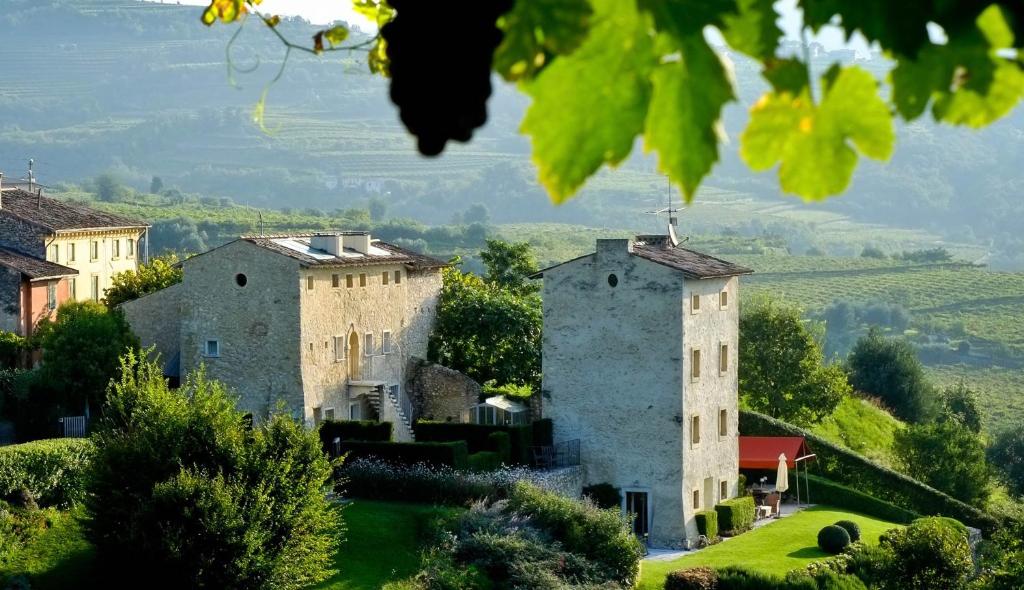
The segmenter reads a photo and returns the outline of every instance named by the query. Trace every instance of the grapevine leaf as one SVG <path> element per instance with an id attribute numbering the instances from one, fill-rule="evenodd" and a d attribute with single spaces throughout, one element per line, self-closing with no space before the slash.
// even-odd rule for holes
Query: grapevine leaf
<path id="1" fill-rule="evenodd" d="M 374 1 L 376 0 L 353 0 L 353 7 L 355 12 L 367 18 L 372 22 L 376 23 L 378 27 L 382 26 L 394 18 L 394 9 L 390 6 L 386 0 Z"/>
<path id="2" fill-rule="evenodd" d="M 718 159 L 719 123 L 723 106 L 735 98 L 732 84 L 722 62 L 700 34 L 681 40 L 681 59 L 663 63 L 657 66 L 652 75 L 653 91 L 646 124 L 646 148 L 658 151 L 660 169 L 683 188 L 687 201 L 691 200 L 700 182 Z"/>
<path id="3" fill-rule="evenodd" d="M 313 51 L 317 54 L 321 54 L 324 50 L 324 31 L 318 31 L 313 37 L 314 44 L 313 45 Z"/>
<path id="4" fill-rule="evenodd" d="M 237 20 L 248 11 L 245 0 L 212 0 L 204 11 L 201 18 L 203 24 L 209 26 L 219 19 L 224 23 L 230 23 Z"/>
<path id="5" fill-rule="evenodd" d="M 389 60 L 387 54 L 387 45 L 386 40 L 382 37 L 378 37 L 368 53 L 368 67 L 371 73 L 378 74 L 386 77 L 389 76 Z"/>
<path id="6" fill-rule="evenodd" d="M 767 60 L 774 56 L 782 31 L 776 22 L 779 16 L 774 9 L 775 0 L 738 0 L 738 14 L 725 14 L 723 18 L 724 24 L 722 31 L 725 40 L 735 49 L 759 60 Z"/>
<path id="7" fill-rule="evenodd" d="M 765 61 L 763 76 L 777 92 L 787 91 L 794 95 L 799 93 L 809 85 L 808 71 L 806 65 L 800 60 L 793 58 L 780 59 L 772 58 Z"/>
<path id="8" fill-rule="evenodd" d="M 816 31 L 823 26 L 832 24 L 834 17 L 839 16 L 848 39 L 855 31 L 859 31 L 870 41 L 877 41 L 883 47 L 901 55 L 914 56 L 929 40 L 927 26 L 932 20 L 933 3 L 920 1 L 900 2 L 889 0 L 799 0 L 799 6 L 803 9 L 804 21 Z"/>
<path id="9" fill-rule="evenodd" d="M 534 99 L 522 123 L 522 131 L 532 138 L 534 159 L 538 166 L 540 179 L 555 202 L 564 202 L 603 164 L 617 165 L 630 153 L 636 136 L 643 130 L 651 90 L 649 76 L 654 63 L 648 20 L 637 11 L 634 3 L 620 0 L 594 0 L 594 30 L 575 52 L 555 60 L 523 88 Z"/>
<path id="10" fill-rule="evenodd" d="M 705 26 L 711 25 L 720 27 L 724 25 L 726 15 L 738 13 L 737 0 L 637 0 L 640 8 L 648 12 L 653 16 L 656 28 L 660 31 L 671 35 L 679 39 L 702 33 Z"/>
<path id="11" fill-rule="evenodd" d="M 504 39 L 494 54 L 494 69 L 509 81 L 533 78 L 554 56 L 569 54 L 583 42 L 589 30 L 592 9 L 588 0 L 533 0 L 516 2 L 512 10 L 499 19 L 499 26 L 504 32 Z"/>
<path id="12" fill-rule="evenodd" d="M 264 21 L 268 27 L 273 28 L 280 24 L 281 19 L 279 15 L 274 15 L 265 18 Z"/>
<path id="13" fill-rule="evenodd" d="M 859 68 L 853 67 L 835 70 L 823 78 L 822 87 L 824 95 L 820 106 L 814 107 L 808 87 L 798 93 L 774 91 L 764 96 L 752 109 L 750 122 L 741 139 L 741 156 L 754 170 L 765 170 L 781 160 L 779 175 L 782 189 L 811 200 L 818 200 L 843 191 L 848 185 L 857 162 L 857 151 L 874 159 L 887 159 L 891 154 L 895 139 L 891 113 L 878 95 L 877 83 L 871 74 Z"/>
<path id="14" fill-rule="evenodd" d="M 349 31 L 347 27 L 343 25 L 337 25 L 325 31 L 323 36 L 332 46 L 337 46 L 344 42 L 347 38 L 349 34 Z"/>

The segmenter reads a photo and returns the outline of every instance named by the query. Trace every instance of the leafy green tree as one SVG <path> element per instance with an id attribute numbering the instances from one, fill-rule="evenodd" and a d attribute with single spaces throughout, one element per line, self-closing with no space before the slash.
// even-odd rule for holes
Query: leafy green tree
<path id="1" fill-rule="evenodd" d="M 60 403 L 67 411 L 81 413 L 87 407 L 94 411 L 102 408 L 108 383 L 117 376 L 120 366 L 120 357 L 128 351 L 139 349 L 139 343 L 121 313 L 109 310 L 99 302 L 67 302 L 58 309 L 56 320 L 43 322 L 39 328 L 43 359 L 41 378 L 51 388 L 61 393 Z"/>
<path id="2" fill-rule="evenodd" d="M 903 339 L 885 338 L 877 328 L 872 328 L 867 335 L 859 339 L 852 349 L 847 361 L 852 386 L 857 390 L 878 398 L 900 419 L 911 422 L 925 422 L 934 415 L 936 393 L 926 378 L 921 364 L 911 344 Z"/>
<path id="3" fill-rule="evenodd" d="M 529 243 L 525 242 L 513 243 L 489 239 L 486 243 L 486 249 L 480 252 L 480 257 L 486 269 L 485 280 L 490 284 L 522 294 L 536 293 L 539 289 L 539 285 L 530 281 L 528 277 L 539 270 L 537 260 Z"/>
<path id="4" fill-rule="evenodd" d="M 955 385 L 950 386 L 943 390 L 940 397 L 942 406 L 940 418 L 953 421 L 957 423 L 976 434 L 981 433 L 983 417 L 977 392 L 967 387 L 965 383 L 962 381 Z"/>
<path id="5" fill-rule="evenodd" d="M 443 283 L 435 326 L 429 342 L 429 358 L 433 361 L 463 372 L 481 383 L 492 380 L 502 384 L 529 385 L 537 388 L 540 383 L 542 316 L 540 298 L 535 294 L 525 294 L 486 281 L 475 275 L 462 272 L 456 265 L 443 270 Z"/>
<path id="6" fill-rule="evenodd" d="M 471 205 L 470 205 L 462 215 L 463 222 L 468 224 L 477 223 L 487 225 L 491 220 L 490 211 L 486 205 L 481 203 L 476 203 Z"/>
<path id="7" fill-rule="evenodd" d="M 178 258 L 174 253 L 162 256 L 155 257 L 147 264 L 140 264 L 137 271 L 130 270 L 115 274 L 112 279 L 112 286 L 104 291 L 104 301 L 108 308 L 113 309 L 123 302 L 134 300 L 182 281 L 183 273 L 181 267 L 177 266 Z"/>
<path id="8" fill-rule="evenodd" d="M 295 419 L 279 414 L 253 428 L 235 406 L 235 400 L 219 382 L 208 380 L 202 370 L 189 376 L 182 388 L 170 390 L 158 364 L 130 353 L 123 358 L 119 378 L 111 384 L 103 419 L 93 438 L 96 447 L 86 504 L 89 519 L 87 533 L 107 567 L 105 575 L 126 587 L 256 589 L 296 589 L 308 587 L 330 576 L 333 554 L 342 539 L 338 511 L 329 504 L 324 495 L 333 471 L 317 436 Z"/>
<path id="9" fill-rule="evenodd" d="M 893 558 L 884 581 L 887 588 L 906 590 L 963 589 L 967 580 L 974 572 L 971 550 L 967 536 L 955 526 L 942 518 L 921 518 L 904 529 L 893 529 L 884 533 L 880 541 L 883 550 L 892 551 Z"/>
<path id="10" fill-rule="evenodd" d="M 201 16 L 205 24 L 237 22 L 252 11 L 286 44 L 288 55 L 297 50 L 315 54 L 365 48 L 369 71 L 389 76 L 390 95 L 423 155 L 438 155 L 450 140 L 467 142 L 486 121 L 492 71 L 513 82 L 532 99 L 520 129 L 530 137 L 540 179 L 556 202 L 567 200 L 599 169 L 626 161 L 637 142 L 657 154 L 659 166 L 690 200 L 718 160 L 722 135 L 717 130 L 725 107 L 738 99 L 729 63 L 709 45 L 704 31 L 714 28 L 731 50 L 755 61 L 768 89 L 751 107 L 749 124 L 739 137 L 739 154 L 756 172 L 777 167 L 782 190 L 810 199 L 821 199 L 847 189 L 860 156 L 886 161 L 895 147 L 894 118 L 913 122 L 929 110 L 934 121 L 981 128 L 1009 114 L 1024 96 L 1024 65 L 1017 52 L 1024 44 L 1024 12 L 1018 0 L 921 2 L 801 0 L 801 33 L 835 25 L 847 39 L 856 33 L 882 49 L 895 66 L 883 82 L 857 64 L 838 64 L 812 74 L 809 52 L 784 57 L 776 3 L 768 0 L 636 0 L 537 0 L 481 5 L 467 11 L 462 3 L 354 0 L 354 8 L 380 27 L 377 36 L 345 43 L 349 29 L 335 24 L 316 33 L 309 45 L 292 41 L 277 29 L 280 18 L 260 12 L 260 0 L 212 0 Z M 437 54 L 474 56 L 442 71 L 428 66 Z M 939 41 L 928 28 L 937 26 L 943 31 Z M 255 109 L 259 119 L 264 107 L 262 100 Z M 438 36 L 441 27 L 457 33 Z"/>
<path id="11" fill-rule="evenodd" d="M 845 374 L 838 365 L 825 365 L 821 348 L 801 317 L 799 310 L 767 300 L 753 300 L 744 304 L 740 319 L 740 338 L 738 367 L 740 392 L 751 408 L 789 422 L 807 424 L 818 422 L 832 413 L 845 396 L 852 393 Z"/>
<path id="12" fill-rule="evenodd" d="M 153 176 L 151 182 L 149 192 L 152 194 L 160 194 L 163 189 L 164 185 L 162 179 L 158 176 Z"/>
<path id="13" fill-rule="evenodd" d="M 369 200 L 368 209 L 371 220 L 378 222 L 383 221 L 387 213 L 388 205 L 386 201 L 378 197 L 374 197 Z"/>
<path id="14" fill-rule="evenodd" d="M 121 200 L 125 194 L 126 188 L 116 177 L 109 173 L 105 173 L 96 177 L 93 183 L 96 196 L 98 200 L 106 202 L 113 202 Z"/>
<path id="15" fill-rule="evenodd" d="M 916 424 L 897 432 L 895 436 L 894 449 L 907 474 L 966 503 L 976 504 L 985 500 L 989 495 L 992 472 L 986 461 L 985 448 L 980 438 L 974 433 L 955 422 L 948 421 L 925 424 Z"/>
<path id="16" fill-rule="evenodd" d="M 993 466 L 999 471 L 1010 487 L 1013 492 L 1019 496 L 1024 496 L 1024 428 L 1018 426 L 1000 432 L 991 443 L 988 452 L 988 457 Z"/>

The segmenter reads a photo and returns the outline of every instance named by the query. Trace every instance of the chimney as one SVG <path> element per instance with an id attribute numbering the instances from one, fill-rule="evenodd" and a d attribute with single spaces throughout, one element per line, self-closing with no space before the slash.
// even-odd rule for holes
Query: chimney
<path id="1" fill-rule="evenodd" d="M 352 249 L 362 254 L 369 254 L 369 250 L 371 241 L 371 235 L 367 232 L 353 232 L 343 234 L 343 244 L 345 248 Z"/>
<path id="2" fill-rule="evenodd" d="M 310 244 L 311 248 L 322 250 L 327 252 L 335 256 L 340 256 L 343 250 L 343 243 L 342 236 L 335 234 L 317 234 L 311 237 Z"/>

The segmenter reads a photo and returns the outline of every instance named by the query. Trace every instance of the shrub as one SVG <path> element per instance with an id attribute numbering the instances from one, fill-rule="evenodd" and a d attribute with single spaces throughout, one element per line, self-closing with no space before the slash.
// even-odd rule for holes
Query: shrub
<path id="1" fill-rule="evenodd" d="M 803 436 L 817 455 L 816 462 L 823 476 L 839 483 L 855 486 L 864 493 L 918 514 L 946 514 L 989 534 L 999 527 L 998 522 L 990 515 L 910 477 L 887 468 L 810 432 L 764 415 L 741 410 L 738 428 L 743 435 L 778 436 Z"/>
<path id="2" fill-rule="evenodd" d="M 819 548 L 828 553 L 834 555 L 840 553 L 850 545 L 851 539 L 849 533 L 842 527 L 834 525 L 829 525 L 822 528 L 817 535 L 817 541 Z"/>
<path id="3" fill-rule="evenodd" d="M 454 505 L 463 505 L 486 498 L 496 499 L 507 497 L 514 482 L 529 477 L 530 473 L 524 469 L 502 469 L 497 471 L 480 473 L 456 470 L 450 467 L 424 464 L 408 465 L 394 465 L 373 457 L 349 458 L 336 471 L 336 477 L 347 496 L 360 498 Z"/>
<path id="4" fill-rule="evenodd" d="M 511 460 L 513 464 L 528 465 L 532 458 L 530 446 L 533 446 L 533 425 L 511 426 L 437 422 L 419 420 L 415 423 L 416 440 L 420 442 L 440 442 L 465 441 L 470 453 L 493 450 L 489 435 L 494 432 L 503 432 L 509 435 L 511 448 Z"/>
<path id="5" fill-rule="evenodd" d="M 12 332 L 8 332 L 0 330 L 0 369 L 12 369 L 20 366 L 23 354 L 30 349 L 27 340 L 23 337 Z"/>
<path id="6" fill-rule="evenodd" d="M 409 465 L 419 463 L 426 463 L 434 465 L 445 465 L 460 469 L 469 468 L 468 451 L 464 441 L 440 442 L 410 442 L 406 443 L 392 442 L 346 441 L 341 443 L 341 450 L 351 458 L 373 456 L 388 462 Z"/>
<path id="7" fill-rule="evenodd" d="M 392 426 L 391 422 L 326 420 L 322 422 L 319 428 L 319 434 L 324 450 L 329 454 L 333 453 L 333 442 L 335 438 L 339 438 L 343 441 L 368 441 L 383 442 L 390 441 L 392 437 Z"/>
<path id="8" fill-rule="evenodd" d="M 895 529 L 884 534 L 880 542 L 892 551 L 894 558 L 889 573 L 889 581 L 892 587 L 909 590 L 923 590 L 937 588 L 959 588 L 974 571 L 971 551 L 966 537 L 954 526 L 939 519 L 920 519 L 904 529 Z"/>
<path id="9" fill-rule="evenodd" d="M 838 556 L 834 559 L 845 558 L 845 572 L 855 576 L 865 582 L 870 588 L 884 588 L 889 578 L 889 573 L 894 561 L 894 555 L 891 549 L 885 546 L 875 545 L 868 545 L 861 543 L 852 543 L 843 556 Z"/>
<path id="10" fill-rule="evenodd" d="M 740 497 L 723 501 L 715 506 L 721 534 L 732 535 L 740 534 L 750 528 L 754 522 L 755 512 L 755 505 L 752 497 Z"/>
<path id="11" fill-rule="evenodd" d="M 851 510 L 901 524 L 908 524 L 921 516 L 917 513 L 901 508 L 890 503 L 826 479 L 811 475 L 800 475 L 801 487 L 806 484 L 814 501 Z M 791 474 L 790 481 L 790 487 L 796 487 L 795 474 Z"/>
<path id="12" fill-rule="evenodd" d="M 88 466 L 93 454 L 93 445 L 88 439 L 48 439 L 0 448 L 0 499 L 21 490 L 26 490 L 33 500 L 41 506 L 55 506 L 65 508 L 83 498 Z"/>
<path id="13" fill-rule="evenodd" d="M 840 574 L 832 572 L 826 572 L 815 577 L 815 581 L 819 590 L 868 590 L 867 585 L 861 580 L 855 576 Z"/>
<path id="14" fill-rule="evenodd" d="M 848 534 L 851 542 L 858 542 L 861 537 L 861 533 L 859 525 L 855 522 L 848 520 L 841 520 L 834 523 L 837 526 L 843 528 Z"/>
<path id="15" fill-rule="evenodd" d="M 317 435 L 292 418 L 280 414 L 252 429 L 222 385 L 207 379 L 202 371 L 189 376 L 180 389 L 170 390 L 158 364 L 127 355 L 122 361 L 122 375 L 109 389 L 104 417 L 94 437 L 95 451 L 85 505 L 89 516 L 87 532 L 109 576 L 129 587 L 145 587 L 158 580 L 160 587 L 244 589 L 299 589 L 315 584 L 331 574 L 332 555 L 341 539 L 337 511 L 329 505 L 323 492 L 332 472 Z"/>
<path id="16" fill-rule="evenodd" d="M 589 499 L 599 508 L 620 508 L 622 501 L 622 497 L 620 489 L 608 483 L 600 483 L 582 487 L 582 496 Z"/>
<path id="17" fill-rule="evenodd" d="M 499 464 L 511 464 L 511 444 L 509 435 L 505 432 L 493 432 L 488 435 L 491 450 L 497 453 Z"/>
<path id="18" fill-rule="evenodd" d="M 718 513 L 713 510 L 709 511 L 702 511 L 695 514 L 696 523 L 699 534 L 704 535 L 712 541 L 718 537 Z"/>
<path id="19" fill-rule="evenodd" d="M 714 569 L 707 567 L 694 567 L 670 572 L 667 577 L 664 586 L 664 590 L 717 590 L 718 586 L 718 577 L 717 573 Z"/>
<path id="20" fill-rule="evenodd" d="M 543 490 L 525 483 L 516 483 L 511 493 L 508 506 L 510 511 L 532 519 L 538 526 L 546 530 L 570 552 L 581 555 L 601 566 L 607 579 L 616 581 L 626 587 L 633 587 L 639 575 L 642 550 L 639 540 L 633 535 L 624 518 L 617 510 L 606 510 Z"/>
<path id="21" fill-rule="evenodd" d="M 813 578 L 806 576 L 796 576 L 786 579 L 782 579 L 772 575 L 743 569 L 735 567 L 729 567 L 718 570 L 718 590 L 817 590 L 817 586 Z"/>
<path id="22" fill-rule="evenodd" d="M 468 467 L 471 471 L 482 472 L 492 471 L 498 469 L 501 464 L 500 457 L 498 453 L 491 451 L 483 451 L 468 455 Z"/>
<path id="23" fill-rule="evenodd" d="M 931 522 L 935 523 L 939 526 L 944 526 L 950 528 L 969 540 L 970 533 L 967 527 L 962 523 L 954 518 L 942 516 L 935 516 L 931 517 L 925 517 L 914 520 L 914 523 L 922 523 Z"/>

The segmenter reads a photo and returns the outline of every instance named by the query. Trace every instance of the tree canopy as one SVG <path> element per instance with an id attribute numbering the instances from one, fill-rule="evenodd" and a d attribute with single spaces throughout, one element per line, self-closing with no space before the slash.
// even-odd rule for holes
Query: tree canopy
<path id="1" fill-rule="evenodd" d="M 872 328 L 867 335 L 857 341 L 847 360 L 851 384 L 859 391 L 876 397 L 900 419 L 911 422 L 925 422 L 932 417 L 936 408 L 936 393 L 927 380 L 922 366 L 911 344 L 904 339 L 884 337 L 878 328 Z"/>
<path id="2" fill-rule="evenodd" d="M 709 27 L 734 51 L 758 62 L 770 89 L 751 106 L 749 124 L 739 138 L 741 158 L 755 171 L 777 168 L 782 190 L 814 201 L 846 190 L 860 156 L 888 160 L 895 146 L 894 120 L 915 121 L 929 111 L 936 122 L 982 128 L 1012 111 L 1024 94 L 1024 6 L 1016 0 L 895 3 L 888 0 L 800 0 L 803 33 L 837 25 L 849 39 L 855 32 L 880 47 L 895 65 L 883 83 L 859 66 L 834 64 L 823 72 L 812 71 L 810 54 L 782 56 L 782 35 L 774 0 L 490 0 L 450 0 L 425 4 L 403 0 L 353 0 L 354 8 L 381 27 L 377 36 L 345 45 L 350 29 L 339 23 L 318 32 L 309 45 L 290 41 L 277 28 L 280 17 L 259 12 L 260 0 L 212 0 L 201 16 L 205 24 L 237 22 L 253 13 L 282 40 L 287 52 L 367 51 L 370 71 L 391 77 L 391 96 L 424 154 L 438 155 L 448 140 L 467 141 L 485 120 L 491 70 L 518 86 L 532 101 L 521 128 L 531 139 L 541 181 L 557 203 L 571 197 L 600 167 L 622 163 L 641 136 L 645 150 L 657 153 L 659 166 L 691 199 L 720 156 L 722 108 L 737 100 L 730 59 L 707 42 Z M 451 61 L 432 68 L 425 60 L 429 53 L 453 56 Z M 263 100 L 254 113 L 261 120 Z"/>
<path id="3" fill-rule="evenodd" d="M 112 286 L 104 291 L 104 300 L 107 306 L 112 309 L 118 305 L 127 301 L 133 300 L 180 282 L 184 276 L 181 266 L 177 266 L 178 258 L 174 253 L 163 256 L 155 257 L 148 263 L 139 265 L 137 271 L 128 270 L 115 274 L 112 279 Z"/>

